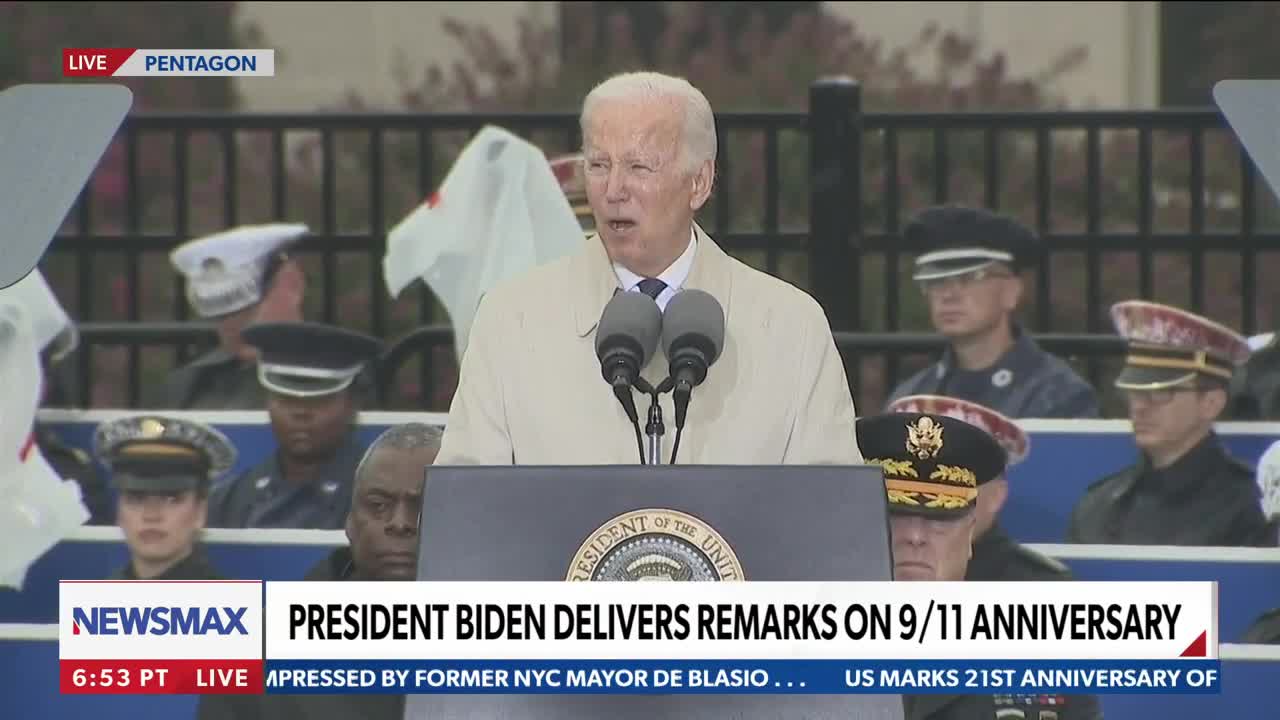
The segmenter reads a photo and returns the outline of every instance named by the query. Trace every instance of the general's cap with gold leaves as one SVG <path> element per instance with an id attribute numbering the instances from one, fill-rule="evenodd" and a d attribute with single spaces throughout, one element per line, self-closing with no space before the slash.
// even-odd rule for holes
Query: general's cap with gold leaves
<path id="1" fill-rule="evenodd" d="M 856 420 L 856 432 L 859 449 L 868 463 L 883 466 L 890 512 L 911 513 L 943 518 L 961 516 L 972 508 L 976 500 L 978 487 L 1004 472 L 1008 456 L 1000 444 L 985 430 L 958 419 L 938 414 L 901 412 L 866 417 Z"/>
<path id="2" fill-rule="evenodd" d="M 113 482 L 120 491 L 157 492 L 175 492 L 206 487 L 234 465 L 237 455 L 234 445 L 219 431 L 202 423 L 156 415 L 138 415 L 100 423 L 95 432 L 93 442 L 94 453 L 111 471 Z"/>

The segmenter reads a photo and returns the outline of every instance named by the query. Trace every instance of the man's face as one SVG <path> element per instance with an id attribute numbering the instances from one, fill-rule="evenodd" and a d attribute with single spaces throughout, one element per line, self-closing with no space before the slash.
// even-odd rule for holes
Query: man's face
<path id="1" fill-rule="evenodd" d="M 380 450 L 370 459 L 363 476 L 359 480 L 346 525 L 346 532 L 356 565 L 362 575 L 375 580 L 412 580 L 417 577 L 418 523 L 425 468 L 434 462 L 437 451 L 424 449 L 404 450 L 385 448 Z"/>
<path id="2" fill-rule="evenodd" d="M 895 580 L 918 581 L 954 581 L 963 580 L 971 554 L 975 521 L 973 512 L 956 519 L 928 518 L 912 514 L 894 513 L 890 515 Z"/>
<path id="3" fill-rule="evenodd" d="M 1139 448 L 1151 455 L 1159 456 L 1186 450 L 1211 429 L 1212 423 L 1225 404 L 1225 394 L 1220 390 L 1200 390 L 1193 386 L 1147 391 L 1129 389 L 1126 393 L 1135 442 Z"/>
<path id="4" fill-rule="evenodd" d="M 676 101 L 644 103 L 606 101 L 595 107 L 585 130 L 584 155 L 587 194 L 600 236 L 612 260 L 641 275 L 656 276 L 688 246 L 692 219 L 709 194 L 712 169 L 709 162 L 691 173 L 683 149 L 683 110 Z"/>
<path id="5" fill-rule="evenodd" d="M 1022 290 L 1021 280 L 1002 265 L 994 264 L 969 273 L 920 282 L 920 286 L 929 304 L 932 323 L 938 332 L 949 338 L 965 338 L 983 335 L 997 327 L 1008 315 L 1016 310 Z"/>
<path id="6" fill-rule="evenodd" d="M 281 450 L 287 457 L 303 462 L 312 462 L 329 457 L 336 449 L 353 422 L 355 411 L 354 400 L 350 389 L 319 397 L 301 398 L 274 393 L 269 393 L 268 410 L 274 435 Z"/>
<path id="7" fill-rule="evenodd" d="M 123 532 L 132 556 L 149 563 L 162 563 L 180 560 L 194 545 L 197 534 L 205 525 L 207 514 L 207 499 L 200 497 L 192 490 L 178 492 L 162 493 L 127 491 L 120 493 L 117 511 L 117 521 Z"/>

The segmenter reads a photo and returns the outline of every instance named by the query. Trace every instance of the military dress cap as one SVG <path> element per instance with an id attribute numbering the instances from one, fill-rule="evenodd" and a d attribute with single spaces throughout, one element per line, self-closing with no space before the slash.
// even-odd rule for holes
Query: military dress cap
<path id="1" fill-rule="evenodd" d="M 904 237 L 911 245 L 921 248 L 921 254 L 916 257 L 914 280 L 938 279 L 973 272 L 998 262 L 1007 264 L 1018 270 L 1026 266 L 1039 256 L 1040 247 L 1037 236 L 1029 229 L 1015 220 L 983 209 L 956 205 L 929 207 L 914 215 L 904 230 Z"/>
<path id="2" fill-rule="evenodd" d="M 934 395 L 914 395 L 901 398 L 891 403 L 885 411 L 892 412 L 933 414 L 956 418 L 986 431 L 999 443 L 1006 453 L 1008 466 L 1016 465 L 1028 456 L 1030 445 L 1030 437 L 1014 420 L 984 405 L 956 398 Z"/>
<path id="3" fill-rule="evenodd" d="M 156 492 L 176 492 L 205 488 L 234 466 L 238 452 L 227 437 L 214 428 L 199 422 L 156 415 L 137 415 L 104 422 L 97 427 L 93 439 L 94 455 L 110 469 L 114 483 L 120 491 Z"/>
<path id="4" fill-rule="evenodd" d="M 584 157 L 581 153 L 555 157 L 550 160 L 550 166 L 575 215 L 585 231 L 593 231 L 595 226 L 594 215 L 587 199 Z"/>
<path id="5" fill-rule="evenodd" d="M 869 464 L 880 465 L 884 470 L 890 512 L 913 514 L 945 519 L 963 516 L 975 506 L 978 487 L 1005 472 L 1007 453 L 992 436 L 980 428 L 952 417 L 927 413 L 885 413 L 856 420 L 857 445 Z"/>
<path id="6" fill-rule="evenodd" d="M 171 263 L 187 280 L 187 298 L 195 312 L 205 318 L 221 317 L 250 307 L 261 301 L 269 279 L 269 271 L 285 249 L 309 233 L 309 228 L 305 224 L 275 223 L 240 227 L 190 241 L 176 248 L 171 254 Z"/>
<path id="7" fill-rule="evenodd" d="M 1117 331 L 1129 344 L 1124 367 L 1115 384 L 1121 389 L 1152 390 L 1179 386 L 1200 378 L 1229 383 L 1236 368 L 1247 361 L 1251 353 L 1248 341 L 1242 335 L 1206 318 L 1170 306 L 1139 300 L 1119 302 L 1111 307 L 1111 315 Z"/>
<path id="8" fill-rule="evenodd" d="M 258 350 L 258 378 L 265 388 L 276 393 L 296 397 L 314 397 L 334 394 L 345 389 L 376 359 L 382 348 L 381 341 L 367 335 L 331 325 L 305 322 L 284 322 L 280 323 L 256 323 L 241 331 L 242 340 Z"/>

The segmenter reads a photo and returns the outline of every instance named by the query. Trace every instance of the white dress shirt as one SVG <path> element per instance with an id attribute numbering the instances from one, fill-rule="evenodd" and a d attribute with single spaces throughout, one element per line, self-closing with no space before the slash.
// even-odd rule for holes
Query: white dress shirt
<path id="1" fill-rule="evenodd" d="M 665 311 L 666 306 L 687 280 L 693 265 L 696 251 L 696 232 L 692 230 L 689 244 L 684 252 L 665 270 L 656 278 L 666 283 L 666 288 L 657 296 L 656 301 L 660 309 Z M 613 267 L 621 288 L 628 292 L 639 292 L 638 284 L 646 278 L 636 274 L 615 261 Z"/>

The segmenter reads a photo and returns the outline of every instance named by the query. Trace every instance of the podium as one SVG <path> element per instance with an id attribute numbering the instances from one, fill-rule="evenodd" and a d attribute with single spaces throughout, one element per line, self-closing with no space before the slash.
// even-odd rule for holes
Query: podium
<path id="1" fill-rule="evenodd" d="M 426 477 L 420 521 L 419 581 L 884 581 L 892 578 L 887 505 L 881 468 L 870 466 L 572 466 L 465 467 L 431 466 Z M 407 698 L 405 720 L 452 718 L 516 718 L 568 720 L 580 718 L 851 718 L 902 720 L 900 695 L 528 695 L 417 695 Z"/>

